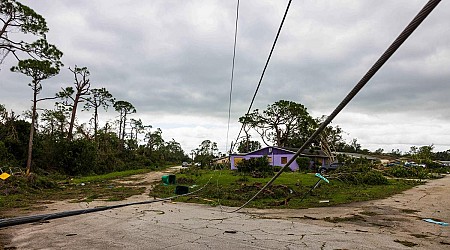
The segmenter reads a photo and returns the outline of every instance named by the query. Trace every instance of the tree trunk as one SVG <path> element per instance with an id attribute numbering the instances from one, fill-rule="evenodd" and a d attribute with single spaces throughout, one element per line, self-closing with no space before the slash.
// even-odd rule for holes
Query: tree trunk
<path id="1" fill-rule="evenodd" d="M 71 119 L 69 126 L 68 137 L 67 137 L 69 141 L 71 141 L 73 137 L 73 131 L 76 114 L 77 108 L 78 103 L 80 98 L 80 94 L 78 92 L 75 97 L 72 110 Z"/>
<path id="2" fill-rule="evenodd" d="M 36 83 L 33 89 L 34 90 L 33 97 L 32 117 L 29 140 L 28 147 L 28 154 L 26 170 L 26 175 L 29 175 L 31 171 L 32 153 L 33 146 L 34 132 L 34 126 L 36 118 L 37 95 L 37 89 L 36 91 L 37 85 Z"/>
<path id="3" fill-rule="evenodd" d="M 94 134 L 95 138 L 97 138 L 98 124 L 98 108 L 96 105 L 94 108 Z"/>
<path id="4" fill-rule="evenodd" d="M 125 113 L 123 118 L 123 122 L 122 137 L 122 141 L 124 141 L 125 135 L 126 120 L 126 113 Z"/>

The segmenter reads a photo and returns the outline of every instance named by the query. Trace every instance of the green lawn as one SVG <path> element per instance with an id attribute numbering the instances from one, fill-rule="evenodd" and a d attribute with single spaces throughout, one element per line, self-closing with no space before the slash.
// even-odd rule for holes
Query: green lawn
<path id="1" fill-rule="evenodd" d="M 312 174 L 293 172 L 283 173 L 266 191 L 259 195 L 254 201 L 249 204 L 249 207 L 264 208 L 303 208 L 325 206 L 332 206 L 345 203 L 378 199 L 390 196 L 401 192 L 421 183 L 413 181 L 392 180 L 386 185 L 354 185 L 331 179 L 329 184 L 322 181 L 320 185 L 309 195 L 301 202 L 301 199 L 319 179 Z M 270 178 L 258 178 L 244 177 L 229 170 L 214 171 L 192 170 L 188 170 L 176 175 L 178 185 L 191 186 L 190 191 L 193 191 L 205 185 L 210 180 L 209 184 L 201 191 L 192 196 L 182 197 L 176 199 L 179 201 L 201 203 L 213 205 L 239 206 L 252 197 Z M 173 196 L 176 185 L 165 186 L 161 184 L 156 186 L 149 195 L 162 198 Z M 330 202 L 319 202 L 326 200 Z"/>

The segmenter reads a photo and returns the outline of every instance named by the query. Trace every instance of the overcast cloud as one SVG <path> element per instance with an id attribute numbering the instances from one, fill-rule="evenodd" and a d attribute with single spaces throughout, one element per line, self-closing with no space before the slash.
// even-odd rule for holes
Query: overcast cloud
<path id="1" fill-rule="evenodd" d="M 154 0 L 150 1 L 63 0 L 41 1 L 21 1 L 46 18 L 49 27 L 48 40 L 64 52 L 63 62 L 65 66 L 60 75 L 45 81 L 41 96 L 51 96 L 62 87 L 72 84 L 72 74 L 66 67 L 87 66 L 91 73 L 92 88 L 106 87 L 118 100 L 126 100 L 132 103 L 139 112 L 134 116 L 155 127 L 160 127 L 166 140 L 173 138 L 188 152 L 206 139 L 218 142 L 221 151 L 225 152 L 228 104 L 231 70 L 236 1 L 203 0 L 181 1 Z M 426 0 L 330 1 L 298 1 L 294 0 L 253 108 L 262 109 L 280 99 L 303 103 L 314 117 L 328 115 L 365 73 L 425 4 Z M 408 151 L 410 146 L 434 145 L 437 151 L 450 149 L 450 2 L 444 0 L 333 123 L 343 128 L 348 139 L 357 138 L 363 148 Z M 230 135 L 229 141 L 234 140 L 240 127 L 238 120 L 247 110 L 288 1 L 241 0 Z M 32 93 L 27 84 L 30 80 L 22 75 L 8 71 L 17 62 L 10 56 L 0 67 L 0 103 L 19 113 L 29 108 Z M 114 119 L 114 111 L 110 110 L 102 119 Z M 52 102 L 40 103 L 41 107 L 52 108 Z M 85 122 L 89 114 L 80 116 L 80 122 Z"/>

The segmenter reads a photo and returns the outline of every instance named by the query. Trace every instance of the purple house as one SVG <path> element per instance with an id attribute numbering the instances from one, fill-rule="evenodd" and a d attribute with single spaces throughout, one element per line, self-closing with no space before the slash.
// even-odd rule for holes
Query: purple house
<path id="1" fill-rule="evenodd" d="M 267 156 L 270 165 L 275 166 L 284 166 L 288 161 L 292 159 L 292 158 L 296 152 L 296 149 L 291 149 L 281 148 L 273 146 L 269 146 L 255 151 L 244 154 L 230 154 L 230 161 L 232 170 L 237 169 L 236 165 L 244 159 L 249 160 L 247 159 L 253 158 Z M 315 151 L 308 154 L 302 153 L 301 156 L 304 157 L 309 157 L 313 161 L 317 161 L 323 164 L 327 161 L 327 156 L 320 151 Z M 299 167 L 295 160 L 289 167 L 293 170 L 297 170 Z"/>

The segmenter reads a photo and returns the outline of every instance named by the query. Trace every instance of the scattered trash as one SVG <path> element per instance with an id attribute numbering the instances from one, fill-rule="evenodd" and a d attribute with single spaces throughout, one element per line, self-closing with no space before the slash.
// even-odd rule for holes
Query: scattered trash
<path id="1" fill-rule="evenodd" d="M 82 183 L 79 185 L 84 186 L 85 186 L 85 183 Z"/>
<path id="2" fill-rule="evenodd" d="M 165 212 L 161 210 L 144 210 L 141 212 L 148 212 L 146 211 L 150 212 L 154 212 L 159 215 L 165 214 Z"/>
<path id="3" fill-rule="evenodd" d="M 168 174 L 170 175 L 163 175 L 162 177 L 162 181 L 165 186 L 173 184 L 177 183 L 176 182 L 176 176 L 172 174 Z"/>
<path id="4" fill-rule="evenodd" d="M 76 236 L 78 234 L 74 233 L 69 233 L 71 234 L 66 234 L 66 236 Z"/>
<path id="5" fill-rule="evenodd" d="M 198 186 L 199 185 L 195 185 L 195 184 L 191 186 L 190 187 L 190 188 L 194 188 Z"/>
<path id="6" fill-rule="evenodd" d="M 431 219 L 424 219 L 422 220 L 430 223 L 432 223 L 437 224 L 443 226 L 448 226 L 449 224 L 449 223 L 438 221 Z"/>
<path id="7" fill-rule="evenodd" d="M 175 194 L 180 195 L 186 194 L 189 193 L 189 187 L 185 186 L 176 186 L 175 190 Z"/>
<path id="8" fill-rule="evenodd" d="M 11 176 L 11 175 L 5 172 L 1 174 L 0 177 L 1 179 L 5 180 Z"/>
<path id="9" fill-rule="evenodd" d="M 235 234 L 238 232 L 235 230 L 226 230 L 225 233 Z"/>
<path id="10" fill-rule="evenodd" d="M 327 200 L 323 200 L 319 201 L 319 203 L 329 203 L 331 201 Z"/>

